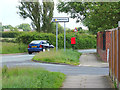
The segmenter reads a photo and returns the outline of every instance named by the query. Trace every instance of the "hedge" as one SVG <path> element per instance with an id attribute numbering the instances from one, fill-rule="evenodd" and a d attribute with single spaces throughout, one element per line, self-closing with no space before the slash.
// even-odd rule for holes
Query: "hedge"
<path id="1" fill-rule="evenodd" d="M 5 38 L 14 38 L 19 35 L 25 32 L 12 31 L 8 31 L 10 32 L 0 32 L 0 37 Z"/>
<path id="2" fill-rule="evenodd" d="M 76 45 L 74 45 L 76 49 L 83 49 L 96 48 L 96 37 L 95 35 L 81 34 L 78 33 L 76 36 L 74 32 L 72 33 L 66 33 L 66 48 L 72 48 L 71 41 L 71 37 L 75 37 L 75 36 L 77 37 L 76 41 Z M 31 32 L 27 32 L 22 34 L 21 34 L 18 36 L 16 40 L 19 42 L 21 42 L 25 44 L 29 44 L 32 40 L 47 40 L 52 44 L 55 46 L 56 46 L 56 35 L 49 33 L 43 33 Z M 59 34 L 58 37 L 58 47 L 60 48 L 64 48 L 64 34 Z"/>

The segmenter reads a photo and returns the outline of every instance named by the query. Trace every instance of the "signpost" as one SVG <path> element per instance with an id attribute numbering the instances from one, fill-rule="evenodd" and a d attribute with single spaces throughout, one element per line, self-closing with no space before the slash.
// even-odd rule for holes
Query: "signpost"
<path id="1" fill-rule="evenodd" d="M 69 22 L 69 18 L 67 17 L 53 17 L 52 20 L 52 22 Z"/>
<path id="2" fill-rule="evenodd" d="M 64 22 L 64 52 L 66 48 L 66 35 L 65 22 L 69 22 L 69 18 L 67 17 L 53 17 L 52 20 L 52 22 L 56 22 L 56 52 L 58 49 L 58 22 Z"/>
<path id="3" fill-rule="evenodd" d="M 75 32 L 75 35 L 77 39 L 77 33 L 78 31 L 76 27 L 73 31 Z"/>
<path id="4" fill-rule="evenodd" d="M 76 28 L 72 31 L 77 32 L 78 32 L 77 28 Z"/>

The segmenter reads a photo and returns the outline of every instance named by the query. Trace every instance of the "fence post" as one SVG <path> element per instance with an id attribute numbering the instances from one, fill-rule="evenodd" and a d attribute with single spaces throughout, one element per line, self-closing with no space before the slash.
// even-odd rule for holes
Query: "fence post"
<path id="1" fill-rule="evenodd" d="M 112 64 L 113 57 L 112 59 L 113 47 L 112 49 L 113 45 L 113 38 L 112 40 L 113 36 L 112 32 L 113 34 L 113 32 L 111 30 L 111 80 L 112 78 L 112 66 L 113 62 Z"/>
<path id="2" fill-rule="evenodd" d="M 118 77 L 117 79 L 118 71 L 118 61 L 117 59 L 118 55 L 118 51 L 117 53 L 118 49 L 117 46 L 118 48 L 117 41 L 118 39 L 117 34 L 117 30 L 115 28 L 114 35 L 114 76 L 115 78 L 114 79 L 117 85 L 118 83 L 117 84 L 118 80 Z"/>
<path id="3" fill-rule="evenodd" d="M 119 87 L 118 74 L 119 74 L 118 71 L 119 68 L 118 67 L 119 63 L 118 65 L 119 61 L 118 63 L 118 54 L 119 56 L 118 52 L 119 54 L 118 50 L 119 46 L 118 48 L 119 43 L 118 45 L 119 36 L 118 35 L 119 35 L 118 32 L 119 33 L 117 29 L 117 87 L 119 88 Z"/>
<path id="4" fill-rule="evenodd" d="M 112 58 L 112 79 L 114 83 L 115 74 L 114 76 L 114 65 L 115 67 L 114 62 L 114 52 L 115 54 L 114 49 L 114 31 L 112 31 L 113 33 L 112 32 L 113 35 L 112 40 L 113 38 L 112 42 L 113 40 L 112 45 L 112 51 L 113 49 Z"/>
<path id="5" fill-rule="evenodd" d="M 118 87 L 120 90 L 120 20 L 118 23 Z"/>

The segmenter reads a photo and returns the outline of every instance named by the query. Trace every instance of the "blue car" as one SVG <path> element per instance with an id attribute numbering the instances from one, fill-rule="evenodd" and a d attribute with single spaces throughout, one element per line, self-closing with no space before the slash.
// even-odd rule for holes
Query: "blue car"
<path id="1" fill-rule="evenodd" d="M 50 48 L 54 48 L 54 46 L 50 44 L 49 43 L 47 40 L 35 40 L 31 42 L 28 46 L 28 53 L 31 54 L 34 52 L 36 52 L 45 51 L 45 50 Z"/>

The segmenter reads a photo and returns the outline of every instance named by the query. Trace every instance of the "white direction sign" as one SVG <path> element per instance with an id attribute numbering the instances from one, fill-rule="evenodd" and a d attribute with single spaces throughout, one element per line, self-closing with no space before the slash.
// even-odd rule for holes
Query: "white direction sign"
<path id="1" fill-rule="evenodd" d="M 67 17 L 53 17 L 52 20 L 52 22 L 69 22 L 69 18 Z"/>

